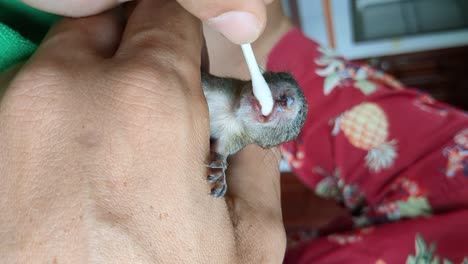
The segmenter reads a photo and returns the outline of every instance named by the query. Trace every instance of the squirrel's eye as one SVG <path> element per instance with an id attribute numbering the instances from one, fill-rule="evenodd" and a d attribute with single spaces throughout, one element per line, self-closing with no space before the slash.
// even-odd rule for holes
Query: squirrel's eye
<path id="1" fill-rule="evenodd" d="M 284 95 L 282 95 L 279 99 L 278 101 L 281 105 L 285 107 L 289 107 L 293 104 L 294 100 L 292 97 Z"/>

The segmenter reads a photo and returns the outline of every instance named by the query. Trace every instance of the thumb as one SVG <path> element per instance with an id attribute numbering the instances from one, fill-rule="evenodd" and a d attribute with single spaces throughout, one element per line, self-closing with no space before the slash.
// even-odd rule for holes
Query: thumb
<path id="1" fill-rule="evenodd" d="M 215 30 L 219 32 L 232 42 L 236 44 L 243 44 L 250 43 L 256 40 L 264 30 L 266 22 L 266 5 L 264 0 L 215 0 L 200 0 L 196 1 L 190 0 L 177 0 L 183 7 Z"/>

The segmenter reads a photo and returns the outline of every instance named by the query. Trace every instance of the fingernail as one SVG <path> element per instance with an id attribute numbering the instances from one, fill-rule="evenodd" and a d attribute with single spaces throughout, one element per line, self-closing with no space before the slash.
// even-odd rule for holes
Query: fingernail
<path id="1" fill-rule="evenodd" d="M 239 11 L 231 11 L 222 14 L 216 17 L 206 20 L 207 24 L 225 36 L 227 39 L 236 44 L 243 44 L 250 43 L 256 40 L 259 36 L 261 32 L 263 24 L 252 14 L 247 12 Z"/>

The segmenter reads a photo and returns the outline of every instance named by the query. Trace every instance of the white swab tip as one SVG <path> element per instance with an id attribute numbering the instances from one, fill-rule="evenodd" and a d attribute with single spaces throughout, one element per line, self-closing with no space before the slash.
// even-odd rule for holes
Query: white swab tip
<path id="1" fill-rule="evenodd" d="M 264 116 L 267 116 L 272 112 L 274 103 L 271 92 L 268 85 L 264 79 L 263 80 L 263 76 L 261 76 L 262 78 L 260 79 L 256 78 L 252 79 L 253 92 L 255 97 L 257 98 L 261 107 L 261 111 Z"/>
<path id="2" fill-rule="evenodd" d="M 267 116 L 272 112 L 273 108 L 273 103 L 271 101 L 267 101 L 262 104 L 261 105 L 261 109 L 262 107 L 261 111 L 263 116 Z"/>
<path id="3" fill-rule="evenodd" d="M 256 61 L 252 48 L 250 44 L 241 45 L 243 53 L 251 75 L 253 91 L 254 95 L 259 102 L 261 109 L 262 114 L 265 116 L 269 115 L 272 112 L 274 103 L 272 96 L 271 91 L 260 70 Z"/>

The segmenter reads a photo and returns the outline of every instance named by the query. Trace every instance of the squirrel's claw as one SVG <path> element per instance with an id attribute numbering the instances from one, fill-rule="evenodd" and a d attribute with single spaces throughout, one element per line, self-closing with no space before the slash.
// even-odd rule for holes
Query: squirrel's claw
<path id="1" fill-rule="evenodd" d="M 226 158 L 223 158 L 219 155 L 215 154 L 211 163 L 207 167 L 211 169 L 211 171 L 207 179 L 208 183 L 215 184 L 211 190 L 211 196 L 216 198 L 223 197 L 227 190 L 226 176 L 225 172 L 227 168 Z"/>
<path id="2" fill-rule="evenodd" d="M 225 175 L 223 172 L 224 177 L 223 175 L 222 180 L 218 181 L 212 189 L 211 192 L 211 196 L 216 197 L 214 198 L 219 198 L 224 196 L 227 190 L 227 185 Z"/>
<path id="3" fill-rule="evenodd" d="M 210 174 L 207 179 L 208 182 L 211 183 L 215 183 L 219 181 L 220 181 L 221 178 L 224 177 L 224 172 L 222 171 L 218 171 L 220 172 L 215 172 Z"/>

